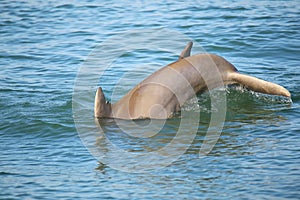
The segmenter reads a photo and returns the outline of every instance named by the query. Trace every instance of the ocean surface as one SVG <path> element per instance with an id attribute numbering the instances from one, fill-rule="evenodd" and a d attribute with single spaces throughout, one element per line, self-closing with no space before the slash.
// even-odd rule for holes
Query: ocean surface
<path id="1" fill-rule="evenodd" d="M 290 199 L 300 199 L 300 6 L 299 0 L 277 1 L 266 0 L 260 1 L 112 1 L 74 0 L 70 1 L 40 1 L 36 0 L 24 1 L 1 0 L 0 6 L 0 199 Z M 135 121 L 109 120 L 95 121 L 93 117 L 93 99 L 97 86 L 101 86 L 108 100 L 115 102 L 141 80 L 163 66 L 176 60 L 182 49 L 191 39 L 196 44 L 191 53 L 207 52 L 221 55 L 236 66 L 240 72 L 282 85 L 292 93 L 292 99 L 264 95 L 248 91 L 240 87 L 221 89 L 199 95 L 186 106 L 182 116 L 167 120 L 139 120 Z M 222 123 L 222 110 L 224 117 L 224 125 L 209 123 L 214 119 Z M 215 107 L 221 98 L 225 110 Z"/>

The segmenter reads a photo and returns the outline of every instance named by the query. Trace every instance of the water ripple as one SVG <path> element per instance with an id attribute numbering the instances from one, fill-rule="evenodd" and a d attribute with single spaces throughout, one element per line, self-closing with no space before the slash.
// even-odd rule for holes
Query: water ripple
<path id="1" fill-rule="evenodd" d="M 137 1 L 133 3 L 128 1 L 72 1 L 67 3 L 55 0 L 47 1 L 15 1 L 3 0 L 0 6 L 1 13 L 0 22 L 0 137 L 1 141 L 0 168 L 0 198 L 28 198 L 41 199 L 46 197 L 72 199 L 106 199 L 110 198 L 137 199 L 167 199 L 171 198 L 188 199 L 196 199 L 200 197 L 209 199 L 298 198 L 299 178 L 299 115 L 300 100 L 299 87 L 299 43 L 300 37 L 298 1 L 183 1 Z M 231 62 L 242 72 L 283 85 L 291 91 L 293 103 L 286 99 L 261 95 L 240 89 L 229 88 L 227 92 L 227 115 L 222 134 L 213 151 L 207 156 L 199 158 L 199 150 L 204 141 L 211 115 L 211 102 L 208 94 L 201 95 L 186 108 L 191 111 L 200 110 L 200 121 L 196 137 L 187 152 L 171 165 L 163 169 L 146 174 L 129 174 L 115 170 L 95 160 L 82 144 L 75 128 L 72 113 L 72 103 L 92 106 L 92 95 L 83 97 L 81 102 L 72 101 L 72 94 L 77 72 L 92 50 L 100 43 L 122 32 L 134 29 L 143 30 L 149 28 L 170 28 L 185 34 L 201 45 L 206 51 L 223 56 Z M 176 60 L 178 55 L 155 49 L 143 49 L 138 51 L 127 52 L 114 62 L 112 68 L 107 70 L 99 83 L 110 100 L 116 101 L 138 82 L 160 67 Z M 180 117 L 169 121 L 161 133 L 150 138 L 138 138 L 120 133 L 118 128 L 112 125 L 107 128 L 108 137 L 117 142 L 122 149 L 137 153 L 145 151 L 153 151 L 164 146 L 173 139 Z M 121 77 L 125 80 L 123 85 L 118 84 Z M 119 93 L 112 96 L 113 89 L 117 89 Z M 92 144 L 101 144 L 100 138 Z M 145 121 L 137 122 L 141 127 Z M 152 44 L 158 41 L 147 41 Z M 132 133 L 140 131 L 135 129 Z"/>

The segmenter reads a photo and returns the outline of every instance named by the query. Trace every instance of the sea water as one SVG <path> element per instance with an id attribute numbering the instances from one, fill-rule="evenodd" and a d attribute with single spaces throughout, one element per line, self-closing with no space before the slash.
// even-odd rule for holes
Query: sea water
<path id="1" fill-rule="evenodd" d="M 36 1 L 15 1 L 5 0 L 0 2 L 0 149 L 0 199 L 7 199 L 225 199 L 299 199 L 300 177 L 300 119 L 300 78 L 299 56 L 300 26 L 300 1 L 109 1 Z M 202 51 L 221 55 L 236 66 L 241 72 L 280 84 L 291 92 L 293 100 L 262 95 L 239 88 L 227 88 L 203 94 L 191 100 L 184 110 L 185 115 L 164 121 L 140 120 L 132 122 L 108 120 L 101 120 L 99 128 L 92 115 L 93 97 L 97 85 L 102 87 L 109 101 L 115 102 L 141 80 L 163 66 L 176 60 L 181 51 L 189 40 L 193 40 L 195 44 L 192 54 Z M 218 111 L 210 96 L 225 95 L 226 111 L 223 126 L 211 124 L 212 115 Z M 202 149 L 209 131 L 221 133 L 214 138 L 207 151 Z M 91 71 L 85 75 L 82 70 L 92 59 L 98 59 Z M 90 91 L 82 96 L 77 91 Z M 110 59 L 109 55 L 120 55 Z M 94 51 L 102 48 L 106 51 Z M 86 112 L 77 112 L 84 108 Z M 104 60 L 106 65 L 100 65 Z"/>

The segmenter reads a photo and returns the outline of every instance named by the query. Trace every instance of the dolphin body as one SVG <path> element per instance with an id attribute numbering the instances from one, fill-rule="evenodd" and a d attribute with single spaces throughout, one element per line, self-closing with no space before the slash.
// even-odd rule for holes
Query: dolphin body
<path id="1" fill-rule="evenodd" d="M 94 113 L 95 117 L 100 118 L 138 119 L 152 118 L 157 119 L 164 119 L 172 117 L 175 113 L 179 112 L 182 105 L 188 100 L 197 94 L 206 90 L 230 84 L 239 84 L 251 90 L 262 93 L 273 95 L 278 95 L 287 97 L 291 97 L 290 92 L 280 85 L 262 80 L 248 75 L 241 74 L 233 65 L 223 58 L 219 56 L 211 54 L 198 54 L 190 56 L 190 54 L 193 43 L 190 41 L 180 55 L 178 60 L 160 69 L 149 76 L 136 86 L 115 104 L 107 102 L 101 87 L 98 88 L 95 96 Z"/>

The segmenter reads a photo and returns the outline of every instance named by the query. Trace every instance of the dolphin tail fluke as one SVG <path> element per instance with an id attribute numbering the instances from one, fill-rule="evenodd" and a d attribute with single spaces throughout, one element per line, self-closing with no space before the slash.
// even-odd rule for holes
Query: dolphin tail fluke
<path id="1" fill-rule="evenodd" d="M 269 82 L 250 76 L 242 74 L 236 72 L 229 75 L 231 76 L 231 80 L 245 86 L 247 88 L 256 92 L 258 92 L 273 95 L 278 95 L 288 97 L 290 98 L 291 96 L 290 92 L 288 90 L 281 86 L 277 84 Z"/>

